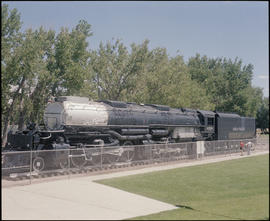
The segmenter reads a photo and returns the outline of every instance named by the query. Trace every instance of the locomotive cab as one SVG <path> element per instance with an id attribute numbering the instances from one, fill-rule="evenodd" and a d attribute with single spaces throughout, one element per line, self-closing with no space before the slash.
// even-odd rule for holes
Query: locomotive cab
<path id="1" fill-rule="evenodd" d="M 214 138 L 215 130 L 215 113 L 211 111 L 199 110 L 197 110 L 199 119 L 202 126 L 201 129 L 201 133 L 203 137 L 207 140 L 212 140 Z"/>

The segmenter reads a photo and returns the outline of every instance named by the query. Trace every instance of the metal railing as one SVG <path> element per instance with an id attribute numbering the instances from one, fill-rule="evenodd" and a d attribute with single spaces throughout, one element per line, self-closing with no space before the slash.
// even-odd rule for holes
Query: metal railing
<path id="1" fill-rule="evenodd" d="M 16 177 L 28 177 L 31 183 L 32 179 L 40 175 L 57 174 L 66 174 L 69 176 L 73 173 L 90 170 L 97 169 L 117 168 L 119 166 L 128 165 L 147 164 L 171 161 L 191 160 L 214 155 L 226 155 L 240 152 L 240 140 L 231 140 L 229 141 L 204 141 L 180 143 L 170 143 L 156 144 L 121 146 L 104 147 L 103 142 L 99 142 L 99 145 L 86 148 L 78 148 L 31 151 L 2 152 L 2 179 L 8 179 Z M 256 139 L 250 139 L 246 140 L 242 140 L 246 145 L 249 141 L 253 143 L 253 151 L 256 144 Z"/>

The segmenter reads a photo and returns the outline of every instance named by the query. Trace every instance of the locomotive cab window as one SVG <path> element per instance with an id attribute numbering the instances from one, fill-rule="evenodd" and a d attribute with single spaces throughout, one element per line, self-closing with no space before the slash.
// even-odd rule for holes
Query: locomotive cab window
<path id="1" fill-rule="evenodd" d="M 207 120 L 208 125 L 214 125 L 214 118 L 208 118 L 208 122 Z"/>
<path id="2" fill-rule="evenodd" d="M 205 117 L 204 117 L 201 115 L 199 115 L 199 119 L 201 123 L 201 125 L 204 125 L 205 123 Z"/>

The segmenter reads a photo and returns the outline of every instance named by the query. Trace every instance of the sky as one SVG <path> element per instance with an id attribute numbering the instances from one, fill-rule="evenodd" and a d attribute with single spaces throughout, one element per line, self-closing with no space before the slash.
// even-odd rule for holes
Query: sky
<path id="1" fill-rule="evenodd" d="M 170 56 L 182 55 L 186 61 L 198 53 L 202 56 L 205 55 L 209 58 L 225 57 L 233 60 L 237 57 L 243 61 L 243 66 L 251 63 L 254 67 L 252 85 L 263 88 L 264 96 L 269 97 L 269 28 L 268 1 L 190 1 L 108 1 L 6 1 L 1 2 L 8 4 L 10 8 L 17 8 L 21 15 L 21 19 L 23 23 L 22 30 L 29 28 L 38 29 L 41 25 L 47 29 L 52 29 L 58 32 L 63 27 L 68 27 L 70 30 L 76 26 L 81 19 L 86 20 L 91 26 L 93 34 L 89 39 L 89 48 L 93 49 L 97 49 L 101 41 L 104 42 L 120 39 L 127 47 L 132 43 L 140 44 L 146 39 L 150 40 L 149 49 L 160 47 L 166 48 Z"/>

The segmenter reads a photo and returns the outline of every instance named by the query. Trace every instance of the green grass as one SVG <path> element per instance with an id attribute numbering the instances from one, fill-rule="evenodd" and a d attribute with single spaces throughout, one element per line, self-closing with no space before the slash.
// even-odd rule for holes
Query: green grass
<path id="1" fill-rule="evenodd" d="M 269 219 L 269 155 L 257 156 L 197 166 L 173 169 L 164 171 L 155 172 L 97 181 L 99 183 L 115 187 L 130 192 L 138 194 L 175 205 L 180 205 L 189 207 L 191 208 L 181 208 L 141 217 L 135 217 L 136 220 L 194 220 L 198 219 L 203 220 L 221 220 L 246 219 L 258 220 Z"/>

